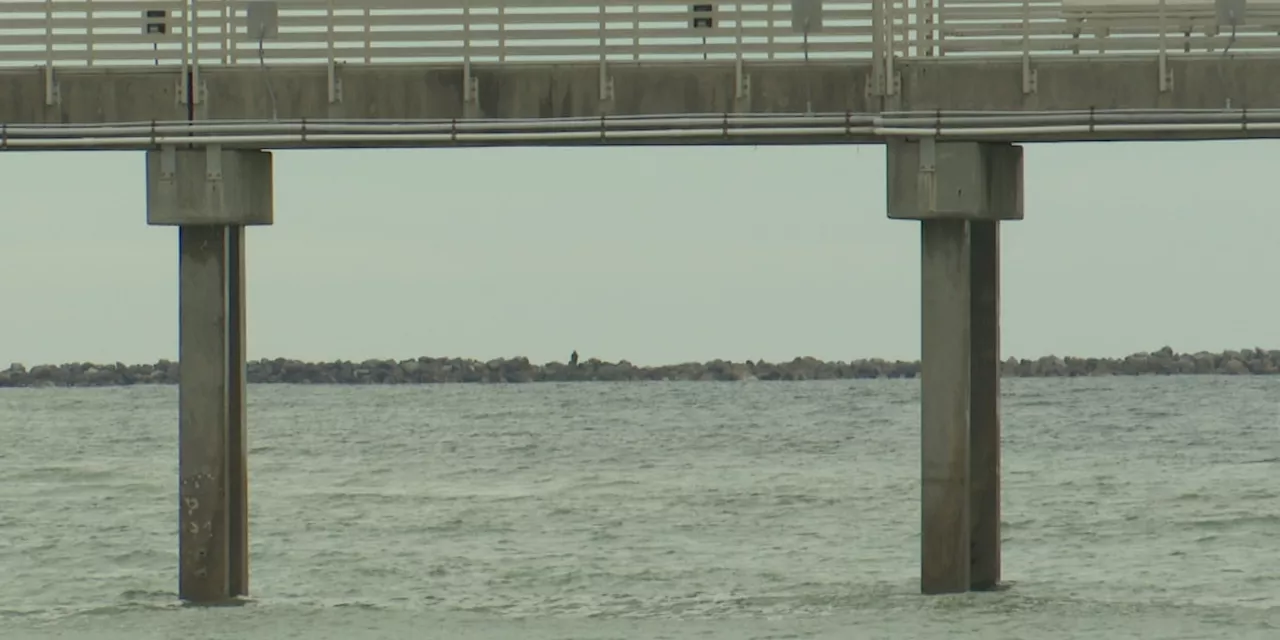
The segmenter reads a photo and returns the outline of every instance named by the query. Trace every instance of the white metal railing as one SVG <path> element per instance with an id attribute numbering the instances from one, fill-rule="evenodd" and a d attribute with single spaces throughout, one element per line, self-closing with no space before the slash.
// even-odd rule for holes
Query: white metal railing
<path id="1" fill-rule="evenodd" d="M 717 60 L 870 59 L 885 61 L 916 57 L 1093 55 L 1207 53 L 1280 53 L 1280 0 L 1255 0 L 1241 17 L 1220 12 L 1212 0 L 894 0 L 765 2 L 733 4 L 675 0 L 628 2 L 573 0 L 280 0 L 273 3 L 247 0 L 0 0 L 0 66 L 236 65 L 243 64 L 502 63 L 570 61 L 653 62 Z"/>
<path id="2" fill-rule="evenodd" d="M 938 55 L 1048 54 L 1121 54 L 1175 52 L 1191 53 L 1252 52 L 1268 51 L 1280 53 L 1280 3 L 1267 1 L 1251 3 L 1243 17 L 1219 15 L 1212 0 L 938 0 L 936 25 L 932 31 Z"/>
<path id="3" fill-rule="evenodd" d="M 500 62 L 715 60 L 789 58 L 871 57 L 872 9 L 869 1 L 826 3 L 821 23 L 806 33 L 802 25 L 795 24 L 789 3 L 709 4 L 704 12 L 687 0 L 649 0 L 639 3 L 560 0 L 321 0 L 281 3 L 273 25 L 254 18 L 247 0 L 194 0 L 197 11 L 193 31 L 198 60 L 230 64 L 264 61 L 357 63 L 420 62 Z"/>
<path id="4" fill-rule="evenodd" d="M 190 21 L 190 9 L 186 0 L 0 0 L 0 66 L 33 66 L 162 65 L 186 64 L 190 51 L 187 27 Z"/>

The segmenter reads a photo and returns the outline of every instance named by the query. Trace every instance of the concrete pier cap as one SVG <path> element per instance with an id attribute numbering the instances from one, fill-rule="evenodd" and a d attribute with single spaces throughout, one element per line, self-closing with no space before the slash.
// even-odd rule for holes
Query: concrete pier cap
<path id="1" fill-rule="evenodd" d="M 1022 146 L 1001 142 L 954 142 L 923 138 L 919 139 L 892 139 L 887 142 L 887 209 L 889 218 L 909 220 L 963 220 L 986 221 L 1021 220 L 1024 215 Z"/>
<path id="2" fill-rule="evenodd" d="M 217 144 L 201 148 L 178 148 L 169 146 L 147 151 L 146 162 L 147 188 L 147 224 L 163 226 L 212 225 L 260 226 L 273 224 L 273 155 L 268 151 L 223 148 Z"/>

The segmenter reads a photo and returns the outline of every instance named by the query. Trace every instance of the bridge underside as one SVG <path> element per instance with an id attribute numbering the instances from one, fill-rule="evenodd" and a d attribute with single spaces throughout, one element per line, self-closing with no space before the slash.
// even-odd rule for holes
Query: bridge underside
<path id="1" fill-rule="evenodd" d="M 332 83 L 325 65 L 203 68 L 196 75 L 196 120 L 326 120 L 519 119 L 680 114 L 873 113 L 889 111 L 1042 111 L 1144 109 L 1280 109 L 1280 58 L 1170 57 L 1166 82 L 1162 83 L 1157 59 L 1066 56 L 1033 61 L 1031 82 L 1021 60 L 916 59 L 900 61 L 894 70 L 899 82 L 892 95 L 879 96 L 870 91 L 871 62 L 757 62 L 745 64 L 740 77 L 732 61 L 638 66 L 612 62 L 602 75 L 599 64 L 472 66 L 469 83 L 461 65 L 338 66 Z M 52 92 L 44 68 L 0 69 L 0 121 L 9 124 L 88 124 L 188 120 L 181 68 L 55 69 Z M 1027 132 L 1021 140 L 1082 139 Z M 851 140 L 837 136 L 828 141 L 878 142 L 882 139 Z M 1267 137 L 1267 131 L 1247 135 L 1210 137 Z M 1129 136 L 1091 136 L 1095 139 L 1125 139 Z M 824 141 L 810 137 L 795 140 L 811 143 Z M 474 82 L 471 101 L 465 88 Z M 1178 134 L 1160 135 L 1163 139 L 1183 137 Z M 1206 137 L 1202 131 L 1184 137 Z"/>

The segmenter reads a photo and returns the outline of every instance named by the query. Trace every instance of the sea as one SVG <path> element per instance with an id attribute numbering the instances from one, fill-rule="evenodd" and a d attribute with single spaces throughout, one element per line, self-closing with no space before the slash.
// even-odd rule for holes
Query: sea
<path id="1" fill-rule="evenodd" d="M 905 639 L 1280 639 L 1280 377 L 1174 376 L 1004 380 L 1004 574 L 1008 590 L 932 597 L 919 595 L 919 381 L 912 380 L 603 383 L 403 386 L 250 386 L 251 598 L 241 606 L 204 608 L 177 602 L 177 387 L 0 390 L 0 639 L 294 639 L 624 640 Z"/>

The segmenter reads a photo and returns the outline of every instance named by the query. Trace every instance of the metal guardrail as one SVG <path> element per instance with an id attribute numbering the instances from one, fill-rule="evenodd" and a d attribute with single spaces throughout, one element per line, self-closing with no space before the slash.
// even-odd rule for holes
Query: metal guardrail
<path id="1" fill-rule="evenodd" d="M 187 121 L 85 125 L 31 124 L 0 124 L 0 151 L 20 150 L 151 149 L 164 145 L 215 145 L 250 148 L 309 148 L 569 145 L 578 144 L 697 144 L 833 142 L 878 144 L 895 137 L 930 137 L 941 139 L 1022 141 L 1033 140 L 1178 139 L 1239 139 L 1255 137 L 1280 137 L 1280 109 L 1226 110 L 1113 110 L 1034 112 L 914 112 L 790 114 L 703 114 L 623 117 L 409 121 L 395 122 L 360 120 Z"/>
<path id="2" fill-rule="evenodd" d="M 63 67 L 274 64 L 499 63 L 589 61 L 632 63 L 720 60 L 887 60 L 916 58 L 1142 54 L 1164 57 L 1181 53 L 1280 53 L 1280 3 L 1250 4 L 1244 15 L 1222 14 L 1211 0 L 865 0 L 858 2 L 699 3 L 695 0 L 648 0 L 641 2 L 566 0 L 203 0 L 5 0 L 0 3 L 0 66 Z"/>

